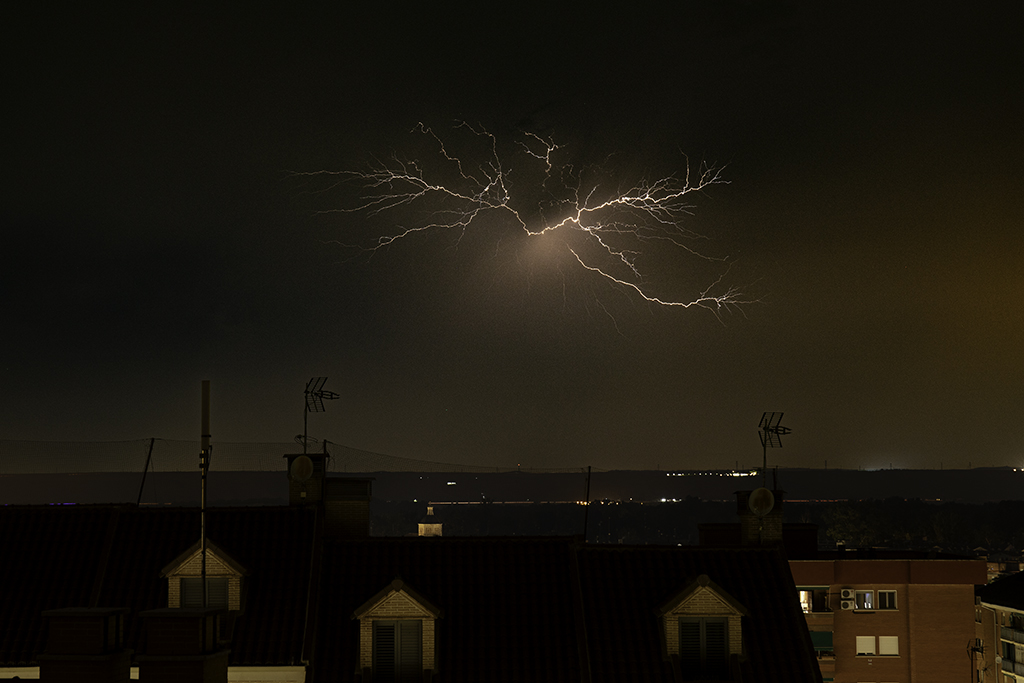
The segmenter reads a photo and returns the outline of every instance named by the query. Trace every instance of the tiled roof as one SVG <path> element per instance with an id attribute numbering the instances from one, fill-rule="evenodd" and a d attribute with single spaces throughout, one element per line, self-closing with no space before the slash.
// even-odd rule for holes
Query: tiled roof
<path id="1" fill-rule="evenodd" d="M 6 560 L 0 564 L 0 585 L 5 586 L 0 603 L 0 665 L 21 666 L 32 663 L 45 646 L 45 624 L 40 612 L 46 609 L 93 606 L 131 608 L 126 620 L 126 646 L 139 652 L 140 611 L 167 607 L 167 580 L 160 576 L 161 569 L 196 541 L 200 528 L 200 512 L 195 509 L 138 509 L 133 506 L 13 507 L 0 508 L 0 544 Z M 315 523 L 314 512 L 297 507 L 211 508 L 207 514 L 207 535 L 250 572 L 243 582 L 243 615 L 237 620 L 230 654 L 231 665 L 295 665 L 301 660 Z"/>
<path id="2" fill-rule="evenodd" d="M 673 681 L 670 665 L 662 659 L 657 609 L 701 574 L 706 574 L 746 608 L 750 615 L 744 618 L 744 648 L 748 659 L 742 666 L 743 681 L 820 681 L 812 647 L 787 563 L 778 551 L 769 549 L 638 546 L 633 547 L 588 545 L 580 548 L 579 558 L 593 681 Z"/>
<path id="3" fill-rule="evenodd" d="M 47 506 L 30 508 L 0 508 L 0 552 L 4 553 L 0 567 L 0 665 L 15 666 L 31 664 L 45 644 L 45 624 L 40 612 L 44 610 L 88 605 L 92 594 L 95 574 L 110 521 L 114 512 L 114 508 L 54 507 Z"/>
<path id="4" fill-rule="evenodd" d="M 745 608 L 743 681 L 792 683 L 821 680 L 787 563 L 778 549 L 584 545 L 576 539 L 555 537 L 421 538 L 368 538 L 320 542 L 315 511 L 303 507 L 213 508 L 207 518 L 208 537 L 248 571 L 243 584 L 243 613 L 236 623 L 230 657 L 231 665 L 296 665 L 310 661 L 312 681 L 353 681 L 358 671 L 359 623 L 352 614 L 398 577 L 442 613 L 436 622 L 437 682 L 478 681 L 672 681 L 672 667 L 663 654 L 658 609 L 703 573 Z M 141 611 L 167 606 L 167 582 L 160 571 L 194 543 L 199 532 L 198 509 L 139 509 L 132 506 L 0 507 L 0 587 L 0 666 L 29 666 L 46 645 L 42 610 L 72 607 L 127 607 L 126 646 L 140 652 Z"/>
<path id="5" fill-rule="evenodd" d="M 438 681 L 580 681 L 580 674 L 569 567 L 572 555 L 564 539 L 528 539 L 506 538 L 457 539 L 437 537 L 429 538 L 372 538 L 331 543 L 325 547 L 321 589 L 319 628 L 313 681 L 353 681 L 358 660 L 359 626 L 352 613 L 397 577 L 405 581 L 444 612 L 436 624 Z"/>
<path id="6" fill-rule="evenodd" d="M 313 681 L 354 681 L 358 656 L 358 623 L 351 613 L 398 576 L 445 612 L 436 623 L 438 646 L 436 681 L 586 681 L 586 669 L 594 682 L 673 681 L 671 665 L 663 656 L 658 608 L 701 574 L 707 574 L 750 611 L 744 619 L 746 662 L 742 665 L 743 681 L 770 682 L 820 681 L 813 650 L 786 560 L 778 551 L 765 549 L 718 549 L 642 546 L 637 547 L 582 545 L 568 538 L 391 538 L 331 543 L 325 548 L 320 623 Z"/>

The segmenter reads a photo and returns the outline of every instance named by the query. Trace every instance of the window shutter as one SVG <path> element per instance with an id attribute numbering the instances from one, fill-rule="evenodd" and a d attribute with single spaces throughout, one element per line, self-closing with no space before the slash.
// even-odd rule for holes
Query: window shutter
<path id="1" fill-rule="evenodd" d="M 722 678 L 728 675 L 728 622 L 726 618 L 703 617 L 680 617 L 679 622 L 679 651 L 681 670 L 684 680 L 696 680 L 709 677 Z"/>
<path id="2" fill-rule="evenodd" d="M 180 581 L 181 596 L 180 603 L 181 607 L 186 608 L 195 608 L 202 607 L 203 602 L 201 577 L 182 577 Z"/>
<path id="3" fill-rule="evenodd" d="M 705 664 L 704 669 L 706 674 L 717 676 L 724 676 L 728 669 L 727 624 L 725 619 L 704 619 L 704 625 Z"/>
<path id="4" fill-rule="evenodd" d="M 894 656 L 899 655 L 898 638 L 897 636 L 878 636 L 879 655 L 889 655 Z"/>
<path id="5" fill-rule="evenodd" d="M 699 672 L 701 665 L 701 624 L 699 619 L 685 618 L 679 618 L 679 648 L 680 664 L 685 679 L 690 672 Z"/>
<path id="6" fill-rule="evenodd" d="M 203 606 L 202 577 L 183 577 L 180 584 L 181 592 L 181 607 L 190 608 L 199 608 Z M 208 606 L 226 608 L 228 607 L 228 578 L 223 577 L 207 578 L 208 595 L 207 593 Z"/>
<path id="7" fill-rule="evenodd" d="M 395 677 L 396 634 L 395 621 L 373 621 L 373 678 L 375 682 L 393 682 Z"/>
<path id="8" fill-rule="evenodd" d="M 208 578 L 208 605 L 212 607 L 228 608 L 228 578 L 224 577 Z"/>
<path id="9" fill-rule="evenodd" d="M 418 620 L 399 621 L 399 654 L 397 680 L 403 683 L 422 682 L 423 673 L 421 649 L 422 649 L 422 622 Z"/>
<path id="10" fill-rule="evenodd" d="M 875 655 L 875 636 L 856 636 L 856 647 L 858 655 Z"/>

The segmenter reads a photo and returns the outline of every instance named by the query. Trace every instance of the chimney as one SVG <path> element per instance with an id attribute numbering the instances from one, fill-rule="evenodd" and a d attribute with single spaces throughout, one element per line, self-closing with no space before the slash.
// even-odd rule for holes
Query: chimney
<path id="1" fill-rule="evenodd" d="M 136 657 L 139 667 L 139 680 L 151 683 L 228 683 L 228 650 L 220 647 L 219 636 L 219 624 L 226 612 L 223 608 L 208 607 L 204 608 L 168 608 L 145 611 L 138 615 L 145 620 L 145 653 Z"/>
<path id="2" fill-rule="evenodd" d="M 370 524 L 370 504 L 373 478 L 330 477 L 324 479 L 323 495 L 324 501 L 324 530 L 327 538 L 349 538 L 368 537 Z"/>
<path id="3" fill-rule="evenodd" d="M 48 621 L 48 633 L 45 653 L 37 655 L 40 680 L 55 683 L 126 683 L 130 680 L 131 658 L 132 651 L 124 648 L 124 617 L 128 610 L 121 608 L 69 608 L 43 611 L 42 616 Z"/>
<path id="4" fill-rule="evenodd" d="M 369 537 L 370 519 L 369 508 L 373 478 L 326 477 L 328 453 L 324 453 L 287 454 L 289 489 L 289 505 L 322 505 L 324 512 L 325 535 L 329 538 Z"/>
<path id="5" fill-rule="evenodd" d="M 776 490 L 772 491 L 762 488 L 754 491 L 737 491 L 737 512 L 740 522 L 740 544 L 746 546 L 768 546 L 783 545 L 783 507 L 784 491 Z"/>
<path id="6" fill-rule="evenodd" d="M 283 457 L 287 460 L 289 486 L 289 505 L 297 505 L 316 504 L 321 502 L 323 498 L 323 484 L 326 474 L 326 461 L 329 455 L 325 453 L 310 453 L 308 454 L 287 454 Z"/>

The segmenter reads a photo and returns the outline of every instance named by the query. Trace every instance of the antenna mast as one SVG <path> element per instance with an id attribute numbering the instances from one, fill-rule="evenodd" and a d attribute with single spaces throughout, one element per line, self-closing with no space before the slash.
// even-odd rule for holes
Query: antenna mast
<path id="1" fill-rule="evenodd" d="M 303 454 L 307 453 L 308 433 L 308 416 L 310 412 L 325 412 L 324 400 L 332 400 L 340 398 L 340 395 L 332 391 L 322 389 L 328 377 L 314 377 L 308 381 L 304 392 L 305 398 L 303 444 Z"/>
<path id="2" fill-rule="evenodd" d="M 207 551 L 206 524 L 207 476 L 211 460 L 210 429 L 210 380 L 202 380 L 201 446 L 200 460 L 201 480 L 201 572 L 202 598 L 202 605 L 205 609 L 208 605 L 208 594 L 206 574 L 206 559 Z"/>
<path id="3" fill-rule="evenodd" d="M 781 435 L 792 433 L 790 429 L 780 425 L 783 414 L 782 412 L 764 412 L 759 425 L 759 435 L 763 449 L 762 487 L 766 487 L 766 455 L 768 447 L 777 448 L 782 448 Z"/>

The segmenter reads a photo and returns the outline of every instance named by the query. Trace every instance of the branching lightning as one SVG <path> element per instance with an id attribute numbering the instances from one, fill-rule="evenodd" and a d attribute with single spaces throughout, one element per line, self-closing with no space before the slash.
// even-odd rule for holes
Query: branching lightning
<path id="1" fill-rule="evenodd" d="M 509 158 L 523 167 L 507 166 L 503 161 L 496 135 L 461 121 L 454 128 L 469 135 L 478 147 L 472 153 L 482 161 L 470 164 L 469 157 L 454 153 L 432 129 L 420 123 L 411 131 L 427 137 L 438 157 L 427 164 L 393 155 L 385 160 L 376 159 L 364 171 L 319 171 L 294 173 L 298 176 L 321 176 L 356 182 L 360 188 L 359 198 L 352 207 L 327 209 L 320 212 L 362 214 L 368 218 L 418 208 L 424 218 L 411 226 L 397 226 L 365 243 L 335 242 L 358 253 L 373 253 L 420 232 L 443 231 L 454 233 L 457 243 L 485 212 L 502 215 L 530 238 L 552 235 L 583 269 L 654 304 L 686 308 L 700 307 L 716 311 L 747 302 L 736 288 L 723 285 L 729 262 L 725 258 L 706 256 L 693 245 L 704 237 L 682 225 L 691 215 L 690 197 L 724 181 L 720 169 L 703 164 L 692 173 L 688 161 L 683 175 L 671 175 L 652 181 L 644 178 L 624 190 L 593 169 L 559 162 L 561 146 L 535 133 L 523 132 Z M 656 248 L 678 250 L 693 258 L 722 263 L 718 276 L 690 299 L 675 298 L 654 291 L 639 263 L 644 253 Z"/>

